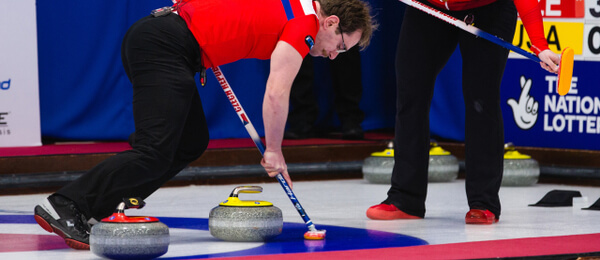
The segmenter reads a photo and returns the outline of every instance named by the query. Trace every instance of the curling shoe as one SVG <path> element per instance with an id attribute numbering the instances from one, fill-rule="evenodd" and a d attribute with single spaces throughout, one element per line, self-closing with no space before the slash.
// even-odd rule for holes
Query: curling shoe
<path id="1" fill-rule="evenodd" d="M 44 200 L 41 204 L 37 205 L 34 209 L 34 217 L 36 221 L 42 228 L 51 233 L 55 233 L 64 239 L 66 244 L 73 249 L 89 250 L 89 240 L 90 228 L 85 217 L 77 208 L 75 203 L 66 198 L 59 195 L 52 195 Z"/>
<path id="2" fill-rule="evenodd" d="M 421 219 L 421 217 L 416 216 L 408 214 L 400 210 L 395 206 L 384 201 L 380 204 L 372 206 L 367 210 L 366 214 L 368 218 L 375 220 L 385 220 L 406 219 Z"/>
<path id="3" fill-rule="evenodd" d="M 488 210 L 476 209 L 472 209 L 467 212 L 465 219 L 466 224 L 490 224 L 497 223 L 499 220 L 493 213 Z"/>

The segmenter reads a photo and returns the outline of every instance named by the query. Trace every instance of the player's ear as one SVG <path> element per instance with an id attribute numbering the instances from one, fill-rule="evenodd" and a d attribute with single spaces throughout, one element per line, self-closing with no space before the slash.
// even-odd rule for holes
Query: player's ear
<path id="1" fill-rule="evenodd" d="M 335 15 L 330 15 L 325 19 L 325 23 L 327 27 L 330 27 L 335 25 L 339 23 L 339 17 L 338 17 Z"/>

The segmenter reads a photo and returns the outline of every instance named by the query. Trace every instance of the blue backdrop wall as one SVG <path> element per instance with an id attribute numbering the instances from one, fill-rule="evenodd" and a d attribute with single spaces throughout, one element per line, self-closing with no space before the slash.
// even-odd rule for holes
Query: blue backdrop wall
<path id="1" fill-rule="evenodd" d="M 120 57 L 121 41 L 128 27 L 153 9 L 171 4 L 171 0 L 120 0 L 86 1 L 64 0 L 60 4 L 47 0 L 37 0 L 37 7 L 41 124 L 43 137 L 68 140 L 125 140 L 134 129 L 131 108 L 131 86 L 123 70 Z M 546 72 L 528 60 L 510 58 L 507 64 L 502 87 L 502 101 L 506 140 L 521 146 L 549 147 L 600 150 L 600 90 L 596 79 L 600 61 L 576 61 L 574 70 L 573 91 L 561 98 L 551 89 L 556 76 Z M 380 26 L 367 50 L 362 52 L 363 94 L 361 108 L 367 113 L 362 128 L 369 130 L 394 127 L 395 99 L 395 80 L 394 63 L 397 39 L 405 6 L 397 0 L 368 0 Z M 464 107 L 461 88 L 461 58 L 457 50 L 438 77 L 430 114 L 431 132 L 435 137 L 464 141 Z M 263 134 L 261 104 L 269 65 L 268 61 L 244 60 L 221 67 L 260 134 Z M 213 76 L 209 73 L 207 86 L 199 89 L 213 139 L 248 137 Z M 319 98 L 320 110 L 319 124 L 326 127 L 339 125 L 331 104 L 333 94 L 330 85 L 328 61 L 324 59 L 315 59 L 316 74 L 315 87 Z M 600 32 L 600 23 L 588 31 L 592 34 Z M 592 49 L 599 50 L 598 42 L 588 41 Z M 533 107 L 524 106 L 529 99 Z M 526 123 L 522 118 L 530 119 Z"/>
<path id="2" fill-rule="evenodd" d="M 48 0 L 38 0 L 37 5 L 41 117 L 42 134 L 44 138 L 75 140 L 125 140 L 134 129 L 131 108 L 131 86 L 123 70 L 120 57 L 120 48 L 122 39 L 128 27 L 153 9 L 171 4 L 171 0 L 127 0 L 83 1 L 66 0 L 59 4 Z M 393 127 L 395 106 L 394 59 L 395 47 L 404 6 L 396 1 L 370 1 L 377 19 L 381 25 L 374 38 L 370 47 L 362 53 L 362 64 L 364 95 L 360 106 L 367 115 L 362 127 L 367 130 Z M 269 65 L 268 61 L 254 60 L 243 60 L 222 67 L 238 97 L 254 123 L 259 133 L 263 134 L 261 104 Z M 213 76 L 210 72 L 207 86 L 199 88 L 212 138 L 226 138 L 247 137 L 246 133 Z M 328 65 L 326 59 L 316 59 L 316 87 L 320 104 L 320 114 L 319 125 L 334 126 L 338 123 L 330 103 L 332 99 Z"/>

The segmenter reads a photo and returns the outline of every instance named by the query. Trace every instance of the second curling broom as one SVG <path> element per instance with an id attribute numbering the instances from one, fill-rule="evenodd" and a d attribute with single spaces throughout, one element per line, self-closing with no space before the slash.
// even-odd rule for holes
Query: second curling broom
<path id="1" fill-rule="evenodd" d="M 415 0 L 399 0 L 400 2 L 424 12 L 474 35 L 485 39 L 500 46 L 515 52 L 537 63 L 542 61 L 535 55 L 501 39 L 464 22 L 420 2 Z M 567 46 L 561 53 L 557 83 L 557 93 L 562 96 L 566 95 L 570 91 L 572 78 L 574 62 L 574 50 Z"/>

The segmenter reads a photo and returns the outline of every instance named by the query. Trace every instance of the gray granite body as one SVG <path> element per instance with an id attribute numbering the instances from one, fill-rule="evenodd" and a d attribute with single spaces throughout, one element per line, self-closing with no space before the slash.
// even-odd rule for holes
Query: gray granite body
<path id="1" fill-rule="evenodd" d="M 391 184 L 391 177 L 394 165 L 394 157 L 386 157 L 372 156 L 365 159 L 362 168 L 363 178 L 370 183 L 379 184 Z M 428 182 L 449 182 L 454 180 L 458 177 L 459 165 L 457 158 L 452 155 L 434 155 L 429 158 Z"/>
<path id="2" fill-rule="evenodd" d="M 283 222 L 282 213 L 280 209 L 274 206 L 245 207 L 239 206 L 217 206 L 210 211 L 209 218 L 209 228 L 211 235 L 222 240 L 240 242 L 256 242 L 268 240 L 282 233 Z"/>
<path id="3" fill-rule="evenodd" d="M 164 224 L 160 222 L 138 223 L 120 223 L 100 222 L 92 227 L 90 238 L 90 250 L 95 254 L 101 257 L 112 259 L 150 259 L 159 257 L 167 252 L 170 240 L 168 227 Z"/>
<path id="4" fill-rule="evenodd" d="M 450 182 L 456 180 L 458 176 L 459 170 L 459 163 L 456 157 L 452 155 L 435 155 L 429 157 L 428 182 Z"/>
<path id="5" fill-rule="evenodd" d="M 533 185 L 537 183 L 540 175 L 540 169 L 539 165 L 537 161 L 533 159 L 504 159 L 504 169 L 503 173 L 502 186 L 529 186 Z"/>

